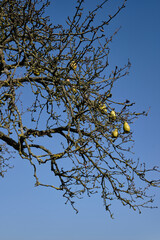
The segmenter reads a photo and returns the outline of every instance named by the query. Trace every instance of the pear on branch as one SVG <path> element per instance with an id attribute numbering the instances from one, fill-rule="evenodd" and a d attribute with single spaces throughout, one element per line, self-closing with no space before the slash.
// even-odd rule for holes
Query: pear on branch
<path id="1" fill-rule="evenodd" d="M 36 76 L 39 76 L 41 72 L 42 74 L 44 71 L 44 69 L 42 68 L 36 68 L 33 70 L 33 74 Z"/>
<path id="2" fill-rule="evenodd" d="M 70 84 L 70 79 L 69 78 L 66 80 L 67 84 Z"/>
<path id="3" fill-rule="evenodd" d="M 124 133 L 129 133 L 130 132 L 130 128 L 129 124 L 125 121 L 123 127 Z"/>
<path id="4" fill-rule="evenodd" d="M 110 113 L 109 120 L 112 121 L 116 120 L 116 114 L 114 110 L 113 109 Z"/>
<path id="5" fill-rule="evenodd" d="M 107 113 L 107 108 L 105 104 L 100 104 L 99 106 L 99 110 L 100 109 L 102 113 Z"/>
<path id="6" fill-rule="evenodd" d="M 33 72 L 35 76 L 39 76 L 40 75 L 40 71 L 37 69 L 38 70 L 34 70 Z"/>
<path id="7" fill-rule="evenodd" d="M 77 93 L 77 89 L 74 87 L 72 87 L 72 91 L 73 93 Z"/>
<path id="8" fill-rule="evenodd" d="M 74 61 L 72 61 L 70 65 L 73 70 L 76 70 L 77 66 L 76 62 Z"/>
<path id="9" fill-rule="evenodd" d="M 112 131 L 112 136 L 113 138 L 117 138 L 118 136 L 118 129 L 117 128 Z"/>

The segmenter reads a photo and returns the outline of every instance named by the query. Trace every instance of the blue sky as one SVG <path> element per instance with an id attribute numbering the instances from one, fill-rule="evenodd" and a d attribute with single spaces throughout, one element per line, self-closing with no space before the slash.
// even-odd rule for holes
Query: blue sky
<path id="1" fill-rule="evenodd" d="M 69 204 L 65 205 L 61 194 L 53 190 L 40 187 L 35 189 L 32 169 L 26 161 L 22 160 L 17 157 L 13 161 L 15 167 L 7 173 L 4 179 L 0 179 L 1 198 L 0 231 L 1 239 L 6 240 L 50 240 L 54 239 L 61 240 L 79 240 L 83 239 L 92 240 L 100 239 L 119 240 L 159 240 L 160 232 L 159 224 L 160 214 L 160 189 L 153 189 L 151 193 L 156 193 L 155 205 L 159 205 L 159 209 L 143 209 L 142 214 L 140 215 L 117 202 L 113 202 L 113 207 L 115 219 L 111 219 L 104 209 L 102 200 L 97 196 L 82 199 L 77 202 L 79 213 L 75 214 Z M 148 117 L 143 117 L 135 122 L 134 130 L 135 148 L 134 146 L 135 158 L 140 157 L 141 161 L 145 161 L 148 166 L 156 165 L 160 165 L 159 149 L 160 143 L 159 139 L 160 133 L 159 123 L 160 115 L 160 63 L 159 59 L 160 53 L 160 14 L 159 16 L 160 2 L 157 0 L 136 0 L 134 1 L 128 0 L 126 7 L 112 23 L 108 31 L 114 31 L 117 27 L 123 26 L 110 45 L 111 50 L 110 57 L 110 66 L 118 65 L 123 66 L 129 58 L 132 64 L 129 76 L 121 80 L 115 86 L 115 94 L 118 99 L 124 97 L 136 102 L 136 107 L 137 111 L 150 110 Z M 74 0 L 54 0 L 47 11 L 51 16 L 51 20 L 55 23 L 64 23 L 66 16 L 73 13 Z M 112 12 L 116 2 L 122 1 L 112 0 L 105 7 L 100 16 L 103 20 L 107 16 L 109 8 Z M 94 7 L 98 0 L 86 0 L 85 6 L 87 10 Z"/>

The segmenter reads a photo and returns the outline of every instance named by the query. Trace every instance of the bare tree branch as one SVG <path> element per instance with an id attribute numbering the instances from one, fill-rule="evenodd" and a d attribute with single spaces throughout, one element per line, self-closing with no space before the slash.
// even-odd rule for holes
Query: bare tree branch
<path id="1" fill-rule="evenodd" d="M 131 158 L 133 141 L 132 134 L 132 123 L 140 116 L 147 115 L 146 111 L 138 114 L 133 108 L 134 104 L 127 99 L 123 103 L 121 100 L 115 101 L 112 92 L 115 82 L 128 75 L 131 64 L 129 60 L 125 66 L 120 67 L 116 66 L 110 73 L 108 69 L 109 61 L 110 43 L 119 29 L 116 29 L 112 36 L 106 36 L 106 30 L 111 21 L 125 8 L 126 0 L 120 5 L 114 13 L 97 25 L 95 19 L 108 0 L 104 0 L 85 16 L 83 12 L 83 0 L 78 0 L 74 16 L 66 18 L 67 27 L 51 24 L 48 17 L 44 16 L 46 8 L 50 5 L 48 0 L 1 0 L 0 5 L 0 114 L 0 136 L 1 142 L 0 173 L 3 177 L 7 167 L 11 149 L 15 150 L 21 158 L 27 159 L 33 167 L 36 186 L 40 185 L 53 188 L 64 192 L 64 196 L 71 204 L 76 211 L 73 199 L 77 197 L 81 198 L 84 193 L 91 195 L 97 192 L 101 192 L 105 207 L 112 218 L 111 206 L 112 200 L 117 199 L 124 205 L 140 212 L 141 207 L 152 207 L 153 197 L 149 195 L 147 190 L 152 186 L 160 187 L 160 180 L 152 178 L 151 172 L 159 173 L 158 166 L 148 170 L 145 165 Z M 60 185 L 41 183 L 36 169 L 50 162 L 50 170 L 58 180 Z M 48 145 L 48 141 L 54 146 L 59 144 L 57 151 Z M 26 91 L 28 95 L 27 103 L 24 99 Z"/>

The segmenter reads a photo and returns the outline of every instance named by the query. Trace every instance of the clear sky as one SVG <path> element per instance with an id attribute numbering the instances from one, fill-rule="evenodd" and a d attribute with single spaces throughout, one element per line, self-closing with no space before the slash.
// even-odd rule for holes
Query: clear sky
<path id="1" fill-rule="evenodd" d="M 1 207 L 0 216 L 0 239 L 5 240 L 74 240 L 80 240 L 84 239 L 91 240 L 136 240 L 148 240 L 152 239 L 156 240 L 160 240 L 160 230 L 159 223 L 160 215 L 160 189 L 153 189 L 152 193 L 156 193 L 155 203 L 159 208 L 157 209 L 141 209 L 143 210 L 141 215 L 133 211 L 117 202 L 113 203 L 115 220 L 111 219 L 104 209 L 102 200 L 96 195 L 90 198 L 85 197 L 84 199 L 77 202 L 76 206 L 80 212 L 77 215 L 69 205 L 65 205 L 65 200 L 60 193 L 53 190 L 40 187 L 34 187 L 33 170 L 27 162 L 16 157 L 13 161 L 15 167 L 7 173 L 4 179 L 0 179 L 0 203 Z M 155 165 L 160 165 L 160 142 L 159 138 L 160 134 L 159 122 L 160 116 L 160 29 L 160 0 L 128 0 L 126 7 L 113 22 L 110 27 L 110 31 L 114 31 L 117 27 L 123 26 L 110 45 L 111 51 L 109 62 L 111 66 L 117 65 L 122 66 L 127 63 L 128 57 L 132 64 L 129 76 L 117 83 L 114 91 L 118 98 L 124 97 L 136 102 L 136 107 L 137 111 L 142 111 L 150 108 L 149 117 L 143 117 L 135 122 L 134 133 L 135 145 L 134 150 L 136 158 L 140 157 L 141 161 L 145 161 L 148 166 Z M 76 0 L 54 0 L 48 9 L 48 13 L 54 23 L 64 23 L 66 16 L 73 13 L 73 6 Z M 102 12 L 100 16 L 103 20 L 109 14 L 108 9 L 113 10 L 115 2 L 122 2 L 118 0 L 110 0 Z M 99 0 L 85 0 L 86 11 L 93 7 Z"/>

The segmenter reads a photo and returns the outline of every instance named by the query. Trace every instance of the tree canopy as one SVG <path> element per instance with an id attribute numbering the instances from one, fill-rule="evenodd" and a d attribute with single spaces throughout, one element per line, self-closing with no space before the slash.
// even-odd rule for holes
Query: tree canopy
<path id="1" fill-rule="evenodd" d="M 160 187 L 160 180 L 152 178 L 151 172 L 159 172 L 158 167 L 154 166 L 150 170 L 136 159 L 132 159 L 130 155 L 133 142 L 132 125 L 135 119 L 142 115 L 147 115 L 146 112 L 137 113 L 133 109 L 134 104 L 127 99 L 123 103 L 121 99 L 117 102 L 112 94 L 114 84 L 129 73 L 130 61 L 123 67 L 116 66 L 113 70 L 109 71 L 109 63 L 110 43 L 118 30 L 110 36 L 106 36 L 106 29 L 117 15 L 125 7 L 127 0 L 123 1 L 116 11 L 97 24 L 95 19 L 108 0 L 103 1 L 85 15 L 83 9 L 84 0 L 77 0 L 74 16 L 66 18 L 66 26 L 51 24 L 49 19 L 46 15 L 46 8 L 50 4 L 48 0 L 0 0 L 0 7 L 0 140 L 0 173 L 2 177 L 10 166 L 8 160 L 13 158 L 16 152 L 22 159 L 26 159 L 33 168 L 36 185 L 50 187 L 56 190 L 63 191 L 63 195 L 77 212 L 74 203 L 76 197 L 81 198 L 84 193 L 91 195 L 101 191 L 101 196 L 104 202 L 105 208 L 112 215 L 110 207 L 113 199 L 118 199 L 122 204 L 140 212 L 141 207 L 152 207 L 153 198 L 149 195 L 147 190 L 152 186 Z M 52 172 L 55 177 L 55 182 L 47 183 L 41 182 L 38 170 L 44 165 L 48 166 L 48 171 Z M 24 92 L 28 93 L 28 100 L 24 100 Z M 59 149 L 55 150 L 54 146 L 58 141 Z"/>

